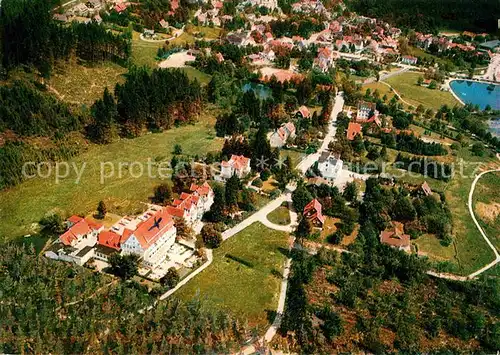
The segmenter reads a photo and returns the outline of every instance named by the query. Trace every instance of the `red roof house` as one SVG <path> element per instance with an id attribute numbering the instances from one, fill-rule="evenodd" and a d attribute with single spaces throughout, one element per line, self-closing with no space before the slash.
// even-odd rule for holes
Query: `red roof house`
<path id="1" fill-rule="evenodd" d="M 303 106 L 300 106 L 297 112 L 298 114 L 299 112 L 302 117 L 303 118 L 307 118 L 311 117 L 311 114 L 309 110 L 306 106 L 302 105 Z"/>
<path id="2" fill-rule="evenodd" d="M 402 224 L 396 222 L 395 225 L 389 229 L 384 230 L 380 234 L 380 242 L 388 245 L 395 248 L 406 251 L 406 252 L 410 252 L 411 250 L 410 236 L 408 234 L 404 234 L 402 230 L 403 228 Z"/>
<path id="3" fill-rule="evenodd" d="M 121 246 L 121 236 L 111 231 L 101 231 L 98 236 L 97 240 L 98 244 L 107 247 L 117 250 L 120 250 Z"/>
<path id="4" fill-rule="evenodd" d="M 358 123 L 350 122 L 348 126 L 347 133 L 347 139 L 351 141 L 358 135 L 361 134 L 361 130 L 362 128 L 360 124 Z"/>
<path id="5" fill-rule="evenodd" d="M 102 230 L 103 226 L 99 224 L 81 217 L 75 216 L 71 216 L 68 220 L 70 226 L 67 231 L 60 236 L 59 239 L 64 245 L 69 246 L 73 246 L 78 243 L 81 239 L 85 238 L 90 235 L 94 235 Z"/>
<path id="6" fill-rule="evenodd" d="M 324 224 L 325 218 L 322 214 L 322 206 L 318 200 L 314 199 L 306 205 L 303 212 L 304 217 L 308 219 L 314 226 L 321 228 Z"/>

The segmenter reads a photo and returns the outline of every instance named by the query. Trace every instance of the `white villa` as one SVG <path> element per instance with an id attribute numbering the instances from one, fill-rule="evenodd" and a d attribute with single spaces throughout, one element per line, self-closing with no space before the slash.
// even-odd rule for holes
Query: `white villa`
<path id="1" fill-rule="evenodd" d="M 208 211 L 213 203 L 214 199 L 214 194 L 209 184 L 206 181 L 204 184 L 199 186 L 193 183 L 190 188 L 191 193 L 181 193 L 179 199 L 174 200 L 172 206 L 167 207 L 167 210 L 170 215 L 175 218 L 183 218 L 189 226 L 193 226 L 194 224 L 202 219 L 204 213 Z"/>
<path id="2" fill-rule="evenodd" d="M 251 172 L 250 159 L 243 156 L 233 155 L 229 161 L 222 161 L 221 166 L 221 171 L 220 178 L 223 180 L 228 179 L 235 174 L 240 178 Z"/>
<path id="3" fill-rule="evenodd" d="M 326 179 L 329 183 L 333 183 L 341 171 L 343 166 L 343 162 L 342 160 L 331 155 L 327 152 L 323 152 L 320 157 L 318 161 L 318 168 L 322 175 L 324 179 Z"/>
<path id="4" fill-rule="evenodd" d="M 289 138 L 294 138 L 296 135 L 296 129 L 293 123 L 292 122 L 288 122 L 271 134 L 269 135 L 269 139 L 271 147 L 275 148 L 276 147 L 280 147 L 284 146 Z"/>

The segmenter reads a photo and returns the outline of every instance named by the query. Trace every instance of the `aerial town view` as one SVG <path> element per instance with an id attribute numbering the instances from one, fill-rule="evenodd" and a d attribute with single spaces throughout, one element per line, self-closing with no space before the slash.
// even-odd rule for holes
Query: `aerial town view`
<path id="1" fill-rule="evenodd" d="M 0 354 L 213 354 L 464 353 L 498 354 L 500 350 L 500 1 L 492 0 L 0 0 L 0 246 Z"/>

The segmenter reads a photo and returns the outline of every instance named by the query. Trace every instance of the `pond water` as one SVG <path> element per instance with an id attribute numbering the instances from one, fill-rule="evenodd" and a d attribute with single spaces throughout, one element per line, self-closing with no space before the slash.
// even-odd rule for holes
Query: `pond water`
<path id="1" fill-rule="evenodd" d="M 246 92 L 250 90 L 253 90 L 255 94 L 259 99 L 264 100 L 269 99 L 272 95 L 272 90 L 266 86 L 259 84 L 251 82 L 244 84 L 242 88 L 243 92 Z"/>
<path id="2" fill-rule="evenodd" d="M 468 103 L 477 104 L 482 110 L 488 105 L 490 105 L 492 109 L 500 110 L 500 85 L 493 85 L 465 80 L 455 80 L 450 83 L 450 86 L 453 91 L 463 102 Z"/>
<path id="3" fill-rule="evenodd" d="M 466 80 L 455 80 L 450 83 L 450 86 L 453 91 L 463 102 L 478 105 L 481 109 L 485 109 L 487 105 L 496 110 L 500 110 L 500 85 L 494 85 Z M 499 136 L 500 134 L 500 119 L 490 121 L 490 130 L 494 135 Z"/>

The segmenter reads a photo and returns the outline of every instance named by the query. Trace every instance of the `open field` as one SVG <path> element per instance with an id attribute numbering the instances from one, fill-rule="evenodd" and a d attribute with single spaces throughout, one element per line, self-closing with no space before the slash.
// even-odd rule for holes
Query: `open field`
<path id="1" fill-rule="evenodd" d="M 132 37 L 132 54 L 131 59 L 134 64 L 140 66 L 145 66 L 153 68 L 157 67 L 156 57 L 158 49 L 163 46 L 164 42 L 147 42 L 140 39 L 140 34 L 134 31 Z"/>
<path id="2" fill-rule="evenodd" d="M 112 92 L 116 84 L 125 82 L 124 74 L 127 72 L 127 69 L 111 62 L 107 62 L 102 64 L 97 64 L 91 67 L 86 66 L 73 63 L 61 63 L 56 66 L 48 83 L 54 92 L 60 99 L 71 103 L 91 105 L 97 99 L 101 97 L 106 87 Z"/>
<path id="3" fill-rule="evenodd" d="M 257 222 L 242 231 L 224 242 L 220 247 L 214 251 L 214 261 L 207 269 L 195 277 L 185 286 L 179 290 L 176 296 L 186 301 L 198 297 L 207 300 L 209 305 L 217 309 L 226 310 L 243 320 L 248 319 L 249 325 L 262 328 L 269 324 L 267 312 L 276 310 L 281 280 L 281 275 L 285 258 L 283 251 L 287 250 L 288 244 L 288 237 L 287 233 L 272 230 Z"/>
<path id="4" fill-rule="evenodd" d="M 271 212 L 267 215 L 267 219 L 271 222 L 280 225 L 287 225 L 291 222 L 289 209 L 285 206 L 281 206 Z"/>
<path id="5" fill-rule="evenodd" d="M 385 81 L 389 84 L 399 93 L 404 100 L 416 107 L 420 104 L 428 108 L 431 108 L 435 110 L 439 109 L 442 105 L 446 104 L 451 107 L 452 107 L 460 103 L 453 97 L 451 93 L 436 89 L 434 90 L 416 85 L 418 77 L 423 76 L 421 73 L 406 72 L 401 74 L 390 77 Z"/>
<path id="6" fill-rule="evenodd" d="M 197 40 L 196 39 L 193 35 L 186 32 L 184 32 L 179 36 L 174 39 L 169 41 L 169 43 L 170 45 L 181 46 L 181 47 L 185 45 L 186 44 L 191 44 L 195 42 Z"/>
<path id="7" fill-rule="evenodd" d="M 484 231 L 496 248 L 500 250 L 500 172 L 492 172 L 482 176 L 476 185 L 473 200 L 475 214 Z"/>
<path id="8" fill-rule="evenodd" d="M 201 85 L 206 85 L 210 82 L 211 78 L 211 75 L 202 72 L 197 69 L 192 67 L 186 66 L 187 67 L 179 68 L 183 71 L 184 71 L 190 80 L 198 80 L 198 83 L 199 81 Z"/>
<path id="9" fill-rule="evenodd" d="M 362 86 L 362 90 L 361 90 L 363 94 L 365 93 L 367 89 L 370 89 L 372 94 L 377 89 L 380 94 L 381 99 L 384 95 L 387 95 L 387 101 L 390 101 L 395 94 L 392 91 L 388 86 L 380 82 L 372 82 L 374 83 L 365 84 Z"/>
<path id="10" fill-rule="evenodd" d="M 122 139 L 109 145 L 97 146 L 90 146 L 88 150 L 71 161 L 79 170 L 84 169 L 79 183 L 75 183 L 77 174 L 72 170 L 68 177 L 55 182 L 54 173 L 47 179 L 37 178 L 29 180 L 15 187 L 0 192 L 0 239 L 12 239 L 32 232 L 32 223 L 38 222 L 47 212 L 57 211 L 66 216 L 75 213 L 85 215 L 94 211 L 99 201 L 104 199 L 110 212 L 121 214 L 138 212 L 144 207 L 142 203 L 147 202 L 152 193 L 153 187 L 161 181 L 155 164 L 151 164 L 152 178 L 148 177 L 148 158 L 153 162 L 170 161 L 175 144 L 180 144 L 185 154 L 200 155 L 210 151 L 214 152 L 219 150 L 223 143 L 221 139 L 215 138 L 214 125 L 216 112 L 211 105 L 206 110 L 198 123 L 184 126 L 155 134 L 147 134 L 135 139 Z M 100 184 L 101 176 L 101 166 L 104 173 L 110 175 L 114 169 L 114 176 L 103 180 L 104 184 Z M 129 162 L 134 164 L 134 169 L 130 169 L 124 165 Z M 143 175 L 139 176 L 141 166 L 144 171 Z M 122 165 L 120 178 L 119 171 L 120 162 Z"/>

